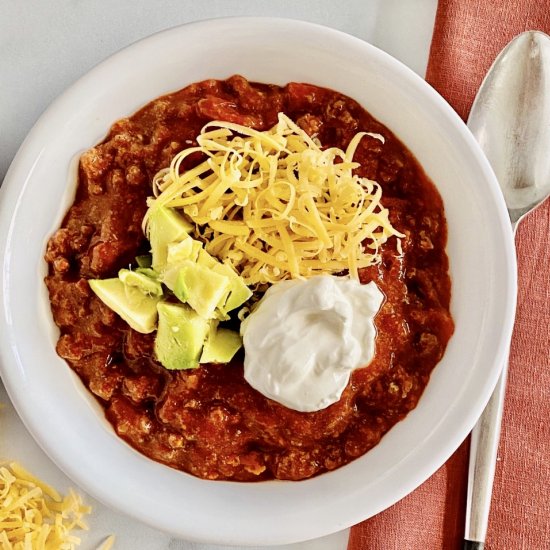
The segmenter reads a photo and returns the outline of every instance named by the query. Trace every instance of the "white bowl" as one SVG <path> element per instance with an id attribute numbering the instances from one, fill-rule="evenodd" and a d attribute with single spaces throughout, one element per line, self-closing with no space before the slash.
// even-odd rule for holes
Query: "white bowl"
<path id="1" fill-rule="evenodd" d="M 513 324 L 516 288 L 515 254 L 509 220 L 494 174 L 466 126 L 440 96 L 408 68 L 375 47 L 340 32 L 304 22 L 283 19 L 237 18 L 198 22 L 156 34 L 125 49 L 98 65 L 57 99 L 35 125 L 14 160 L 2 188 L 0 207 L 1 306 L 0 335 L 2 378 L 15 407 L 34 438 L 68 476 L 96 498 L 143 521 L 190 540 L 230 544 L 281 544 L 322 536 L 364 520 L 398 501 L 437 470 L 465 438 L 486 404 L 504 362 Z M 332 88 L 351 96 L 398 135 L 416 156 L 438 188 L 444 200 L 449 231 L 448 250 L 453 284 L 451 309 L 457 328 L 417 408 L 395 427 L 368 454 L 335 471 L 302 482 L 231 483 L 205 481 L 163 466 L 139 454 L 116 436 L 98 404 L 54 350 L 57 335 L 43 282 L 45 245 L 73 198 L 78 154 L 101 140 L 114 120 L 129 115 L 155 97 L 207 78 L 226 78 L 237 72 L 250 80 L 280 84 L 298 80 Z"/>

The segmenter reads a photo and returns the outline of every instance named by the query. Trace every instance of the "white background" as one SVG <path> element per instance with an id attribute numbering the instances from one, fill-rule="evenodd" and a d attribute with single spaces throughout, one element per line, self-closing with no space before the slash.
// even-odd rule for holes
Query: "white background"
<path id="1" fill-rule="evenodd" d="M 0 5 L 0 182 L 4 176 L 15 153 L 35 121 L 57 95 L 96 64 L 121 48 L 157 31 L 192 21 L 214 17 L 252 15 L 285 17 L 305 20 L 333 27 L 363 39 L 390 53 L 423 76 L 426 68 L 437 0 L 207 0 L 48 0 L 1 0 Z M 93 505 L 93 513 L 89 519 L 91 531 L 83 534 L 82 550 L 92 550 L 110 534 L 116 534 L 116 550 L 214 550 L 223 548 L 175 540 L 160 532 L 113 511 L 84 494 L 85 501 Z M 63 492 L 73 485 L 33 442 L 12 407 L 1 383 L 0 402 L 6 405 L 0 412 L 0 460 L 16 460 Z M 322 539 L 278 548 L 289 550 L 346 550 L 348 532 L 344 531 Z"/>

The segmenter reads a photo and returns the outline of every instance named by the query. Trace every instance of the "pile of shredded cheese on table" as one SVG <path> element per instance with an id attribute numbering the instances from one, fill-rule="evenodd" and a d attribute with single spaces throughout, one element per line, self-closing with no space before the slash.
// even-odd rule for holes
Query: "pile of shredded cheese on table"
<path id="1" fill-rule="evenodd" d="M 53 488 L 36 478 L 17 463 L 0 466 L 0 545 L 3 550 L 73 550 L 81 543 L 80 538 L 71 533 L 76 528 L 89 529 L 83 520 L 84 515 L 90 513 L 91 508 L 83 505 L 81 498 L 71 490 L 64 498 Z"/>
<path id="2" fill-rule="evenodd" d="M 382 190 L 376 182 L 353 174 L 360 165 L 352 160 L 362 137 L 370 135 L 383 141 L 382 136 L 360 132 L 352 139 L 345 151 L 335 147 L 325 149 L 285 115 L 280 112 L 277 124 L 265 133 L 235 124 L 217 121 L 206 124 L 197 138 L 198 145 L 177 153 L 169 167 L 158 172 L 153 181 L 155 196 L 148 200 L 149 209 L 144 221 L 145 232 L 149 214 L 155 207 L 164 206 L 178 209 L 196 225 L 198 237 L 206 243 L 206 250 L 234 268 L 249 286 L 270 283 L 290 278 L 306 278 L 316 275 L 348 270 L 351 277 L 358 278 L 358 270 L 380 262 L 379 247 L 392 236 L 403 237 L 390 225 L 388 210 L 381 205 Z M 181 164 L 188 156 L 201 152 L 207 159 L 188 171 L 181 171 Z"/>

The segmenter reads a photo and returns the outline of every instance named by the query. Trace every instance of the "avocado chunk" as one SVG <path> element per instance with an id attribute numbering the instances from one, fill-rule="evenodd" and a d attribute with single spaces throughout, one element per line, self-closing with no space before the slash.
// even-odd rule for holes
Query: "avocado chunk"
<path id="1" fill-rule="evenodd" d="M 152 264 L 152 256 L 149 254 L 145 254 L 143 255 L 139 255 L 135 257 L 137 265 L 141 268 L 150 268 Z"/>
<path id="2" fill-rule="evenodd" d="M 147 277 L 157 281 L 159 280 L 159 275 L 156 271 L 151 268 L 139 267 L 138 266 L 135 270 L 136 273 L 139 273 L 147 276 Z"/>
<path id="3" fill-rule="evenodd" d="M 202 243 L 188 236 L 181 241 L 167 244 L 167 259 L 166 263 L 168 268 L 171 266 L 181 263 L 182 261 L 189 260 L 196 262 L 200 251 L 202 247 Z"/>
<path id="4" fill-rule="evenodd" d="M 174 295 L 183 303 L 187 302 L 190 295 L 189 289 L 186 283 L 185 270 L 180 268 L 178 271 L 173 288 Z"/>
<path id="5" fill-rule="evenodd" d="M 230 293 L 223 305 L 219 308 L 224 312 L 228 312 L 234 310 L 248 300 L 252 296 L 252 292 L 244 282 L 241 276 L 234 272 L 228 265 L 219 263 L 211 268 L 215 272 L 221 275 L 228 277 L 230 284 L 229 289 Z"/>
<path id="6" fill-rule="evenodd" d="M 168 267 L 165 271 L 162 272 L 161 277 L 161 281 L 167 288 L 173 292 L 176 282 L 179 273 L 181 269 L 185 262 Z"/>
<path id="7" fill-rule="evenodd" d="M 172 208 L 162 207 L 157 207 L 151 211 L 148 223 L 148 238 L 151 244 L 152 260 L 152 268 L 160 272 L 165 268 L 167 262 L 168 248 L 168 244 L 174 242 L 183 240 L 194 227 Z"/>
<path id="8" fill-rule="evenodd" d="M 230 283 L 228 278 L 223 275 L 216 273 L 212 270 L 201 265 L 188 261 L 183 264 L 177 276 L 176 282 L 178 289 L 187 297 L 186 302 L 200 315 L 206 319 L 212 319 L 216 317 L 216 309 L 221 300 L 227 293 Z M 176 284 L 173 289 L 176 291 Z"/>
<path id="9" fill-rule="evenodd" d="M 243 344 L 240 336 L 237 332 L 223 328 L 218 328 L 216 331 L 213 327 L 204 346 L 199 363 L 228 363 Z"/>
<path id="10" fill-rule="evenodd" d="M 205 250 L 201 249 L 198 254 L 197 262 L 198 264 L 211 269 L 220 263 L 217 259 L 212 256 Z"/>
<path id="11" fill-rule="evenodd" d="M 178 370 L 196 368 L 211 324 L 195 312 L 189 306 L 160 302 L 158 306 L 158 328 L 154 347 L 157 360 L 166 368 L 172 370 Z"/>
<path id="12" fill-rule="evenodd" d="M 135 287 L 145 294 L 160 297 L 163 293 L 160 282 L 143 272 L 146 268 L 141 268 L 141 271 L 134 271 L 127 269 L 121 269 L 118 275 L 119 279 L 128 287 Z M 147 273 L 152 272 L 152 270 L 148 269 Z"/>
<path id="13" fill-rule="evenodd" d="M 122 318 L 132 328 L 141 333 L 150 333 L 154 331 L 156 327 L 157 317 L 157 305 L 159 297 L 144 294 L 139 288 L 126 285 L 118 278 L 111 279 L 95 280 L 89 280 L 90 287 L 97 297 Z"/>

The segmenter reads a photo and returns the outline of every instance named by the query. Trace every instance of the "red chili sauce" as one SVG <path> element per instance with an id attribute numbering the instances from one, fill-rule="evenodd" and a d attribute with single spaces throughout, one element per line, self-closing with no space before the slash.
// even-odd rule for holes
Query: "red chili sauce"
<path id="1" fill-rule="evenodd" d="M 237 75 L 224 81 L 206 80 L 152 101 L 135 114 L 114 124 L 105 140 L 81 156 L 76 197 L 61 226 L 48 242 L 46 257 L 50 269 L 46 280 L 54 319 L 60 330 L 57 350 L 97 398 L 118 435 L 146 456 L 202 478 L 253 481 L 274 478 L 298 481 L 339 467 L 369 451 L 394 424 L 404 418 L 416 405 L 454 330 L 449 308 L 450 282 L 446 252 L 446 224 L 441 197 L 413 156 L 394 135 L 353 100 L 337 92 L 307 84 L 291 83 L 283 87 L 252 83 Z M 88 279 L 113 277 L 149 247 L 140 228 L 153 177 L 180 150 L 197 144 L 195 139 L 203 125 L 214 118 L 265 130 L 276 124 L 278 112 L 284 112 L 312 136 L 317 136 L 324 147 L 336 146 L 344 149 L 356 132 L 365 131 L 384 135 L 385 145 L 373 137 L 363 137 L 354 159 L 361 163 L 358 174 L 378 181 L 383 189 L 382 204 L 389 208 L 392 225 L 405 234 L 400 254 L 394 237 L 383 248 L 381 265 L 360 271 L 361 282 L 375 281 L 387 298 L 376 319 L 377 333 L 375 360 L 367 367 L 355 371 L 340 401 L 321 411 L 306 414 L 289 409 L 256 392 L 244 381 L 242 351 L 231 364 L 201 366 L 194 370 L 168 371 L 155 361 L 153 350 L 154 335 L 138 334 L 93 295 L 88 284 Z"/>

